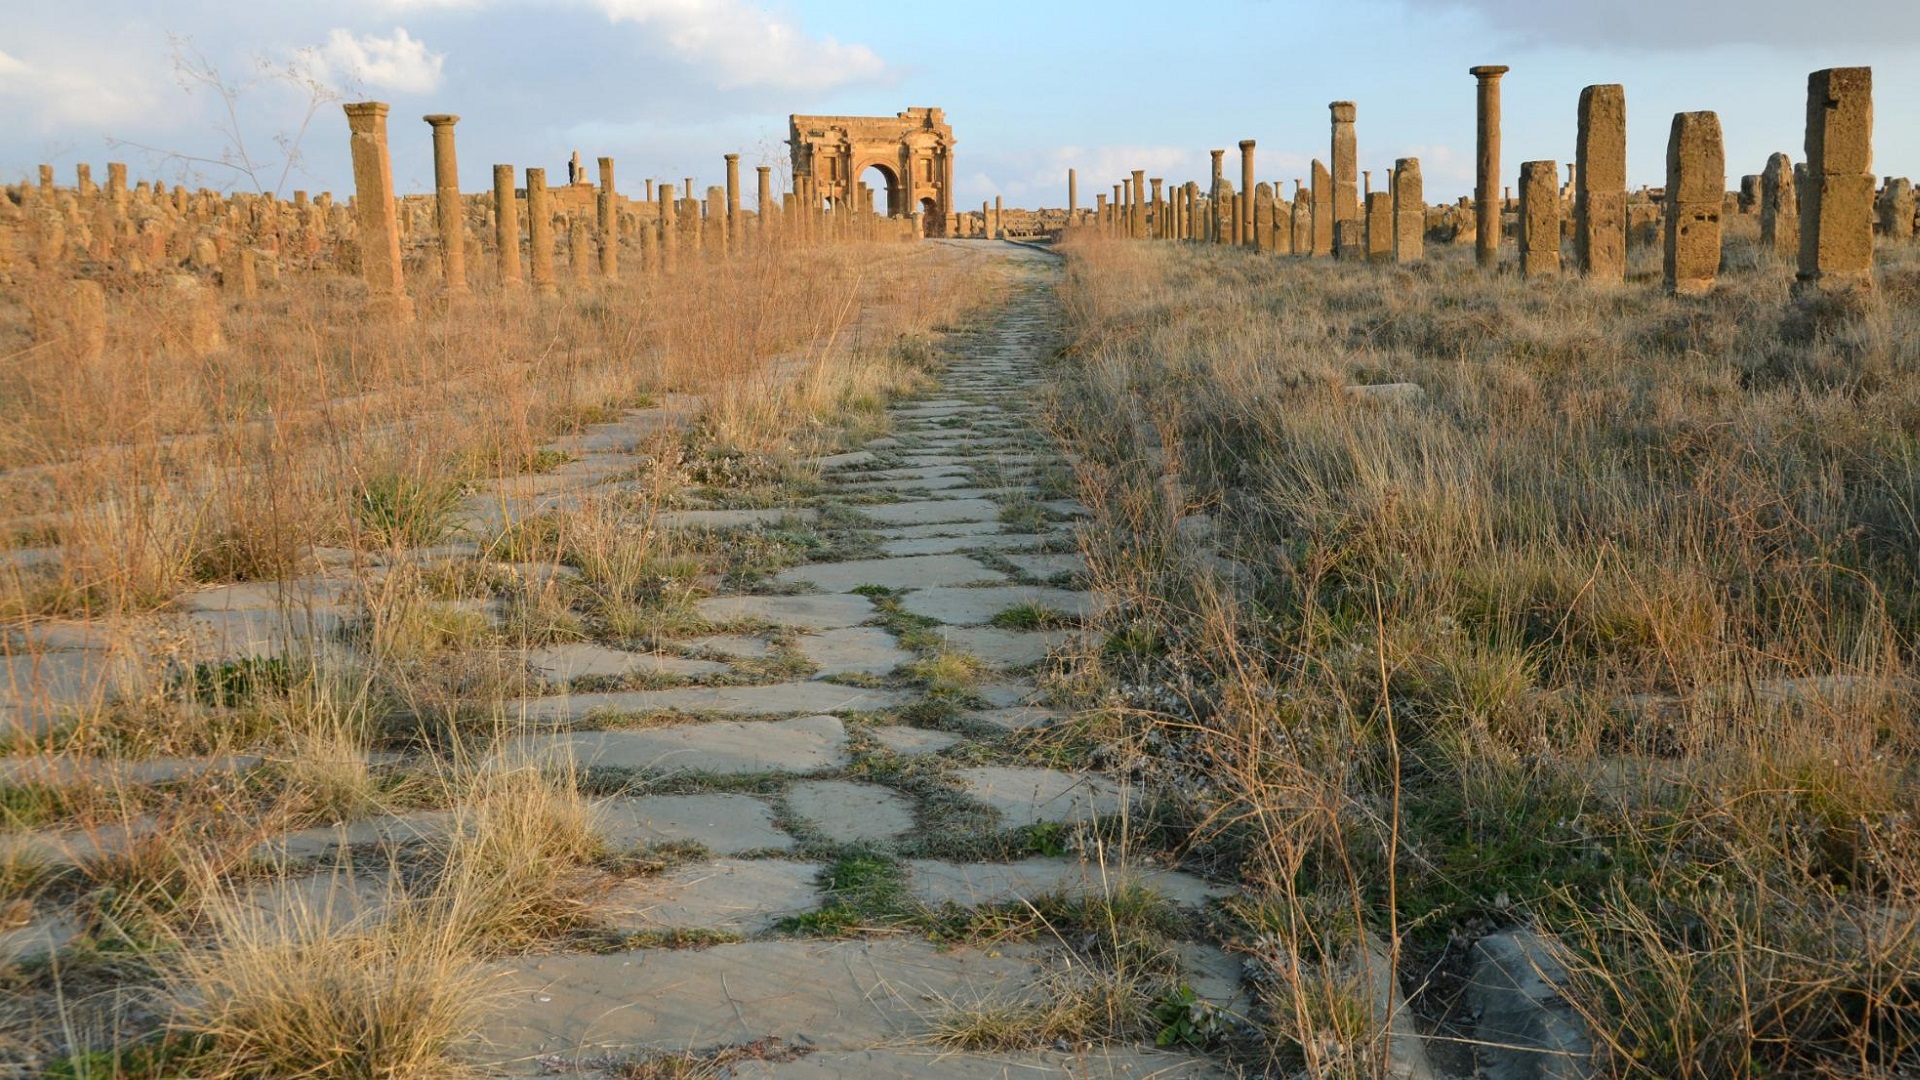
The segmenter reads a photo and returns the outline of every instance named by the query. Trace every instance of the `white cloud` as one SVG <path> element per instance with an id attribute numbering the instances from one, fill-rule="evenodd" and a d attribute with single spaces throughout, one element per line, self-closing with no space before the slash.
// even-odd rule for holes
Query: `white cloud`
<path id="1" fill-rule="evenodd" d="M 27 75 L 31 73 L 31 68 L 22 61 L 0 50 L 0 78 L 4 78 Z"/>
<path id="2" fill-rule="evenodd" d="M 630 21 L 659 32 L 670 48 L 684 60 L 713 70 L 720 89 L 767 88 L 815 91 L 882 78 L 888 74 L 888 65 L 866 45 L 843 44 L 831 37 L 809 37 L 798 23 L 750 0 L 589 0 L 615 22 Z"/>
<path id="3" fill-rule="evenodd" d="M 120 124 L 153 119 L 156 114 L 157 80 L 133 63 L 119 63 L 84 57 L 84 53 L 44 58 L 38 64 L 0 51 L 0 101 L 15 117 L 30 118 L 33 126 L 44 132 L 75 128 L 100 129 Z"/>
<path id="4" fill-rule="evenodd" d="M 437 89 L 441 80 L 446 54 L 430 52 L 423 41 L 412 38 L 404 28 L 396 27 L 390 36 L 383 37 L 372 34 L 357 37 L 345 29 L 333 29 L 319 55 L 327 69 L 372 87 L 404 93 L 426 93 Z"/>

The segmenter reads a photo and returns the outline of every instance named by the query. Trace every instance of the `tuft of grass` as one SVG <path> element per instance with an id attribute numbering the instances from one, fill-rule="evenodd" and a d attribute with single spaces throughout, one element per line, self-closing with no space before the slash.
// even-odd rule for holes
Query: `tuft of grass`
<path id="1" fill-rule="evenodd" d="M 461 495 L 460 487 L 450 481 L 417 477 L 398 473 L 385 473 L 366 478 L 357 495 L 358 524 L 363 535 L 372 543 L 387 548 L 421 547 L 438 543 L 448 535 Z"/>

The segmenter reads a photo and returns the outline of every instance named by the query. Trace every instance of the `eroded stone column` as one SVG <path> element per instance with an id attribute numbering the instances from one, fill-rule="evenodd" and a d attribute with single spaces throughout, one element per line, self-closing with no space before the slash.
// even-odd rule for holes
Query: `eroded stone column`
<path id="1" fill-rule="evenodd" d="M 1163 186 L 1163 178 L 1150 178 L 1151 194 L 1151 235 L 1156 239 L 1169 239 L 1168 226 Z"/>
<path id="2" fill-rule="evenodd" d="M 599 266 L 601 275 L 608 280 L 617 280 L 620 242 L 620 230 L 615 183 L 615 165 L 614 158 L 603 156 L 597 159 L 598 175 L 598 188 L 596 192 L 596 227 L 599 245 Z"/>
<path id="3" fill-rule="evenodd" d="M 1761 176 L 1760 231 L 1762 249 L 1782 258 L 1796 258 L 1799 250 L 1799 218 L 1795 179 L 1797 170 L 1786 154 L 1777 152 L 1771 155 Z"/>
<path id="4" fill-rule="evenodd" d="M 589 251 L 593 243 L 585 214 L 576 212 L 567 214 L 569 259 L 569 268 L 576 287 L 583 287 L 589 283 L 591 276 L 590 268 L 593 260 Z"/>
<path id="5" fill-rule="evenodd" d="M 1105 193 L 1096 194 L 1095 218 L 1102 232 L 1110 232 L 1111 225 L 1108 212 L 1108 197 Z"/>
<path id="6" fill-rule="evenodd" d="M 1130 234 L 1137 239 L 1147 239 L 1147 229 L 1145 200 L 1147 192 L 1144 170 L 1135 169 L 1132 173 L 1131 181 Z"/>
<path id="7" fill-rule="evenodd" d="M 517 198 L 514 181 L 514 167 L 508 164 L 497 164 L 493 166 L 495 211 L 494 216 L 497 272 L 504 288 L 518 288 L 522 283 L 520 257 L 520 231 Z"/>
<path id="8" fill-rule="evenodd" d="M 1392 257 L 1395 264 L 1406 265 L 1421 262 L 1424 257 L 1425 213 L 1423 179 L 1418 158 L 1403 158 L 1396 161 L 1391 186 L 1393 221 Z"/>
<path id="9" fill-rule="evenodd" d="M 362 102 L 343 105 L 351 130 L 351 155 L 356 185 L 356 209 L 361 269 L 369 290 L 369 312 L 378 316 L 406 320 L 412 317 L 412 305 L 404 290 L 400 243 L 387 136 L 388 104 L 380 102 Z"/>
<path id="10" fill-rule="evenodd" d="M 548 296 L 557 294 L 557 284 L 554 277 L 552 219 L 544 168 L 529 168 L 525 172 L 529 243 L 532 285 L 539 295 Z"/>
<path id="11" fill-rule="evenodd" d="M 1558 191 L 1558 163 L 1550 160 L 1522 162 L 1520 172 L 1520 263 L 1523 277 L 1532 279 L 1557 276 L 1560 272 L 1561 224 L 1561 201 Z"/>
<path id="12" fill-rule="evenodd" d="M 726 167 L 725 175 L 726 181 L 726 224 L 729 249 L 738 246 L 740 231 L 741 196 L 739 186 L 739 153 L 731 153 L 724 156 Z"/>
<path id="13" fill-rule="evenodd" d="M 677 207 L 673 184 L 664 182 L 657 185 L 659 244 L 662 270 L 673 270 L 677 259 L 678 239 Z"/>
<path id="14" fill-rule="evenodd" d="M 1075 169 L 1069 167 L 1067 176 L 1068 196 L 1068 204 L 1069 224 L 1073 217 L 1077 210 L 1077 174 Z"/>
<path id="15" fill-rule="evenodd" d="M 1251 246 L 1257 251 L 1265 253 L 1272 249 L 1274 230 L 1274 199 L 1272 186 L 1262 181 L 1255 186 L 1251 209 L 1251 216 L 1253 220 L 1251 235 Z"/>
<path id="16" fill-rule="evenodd" d="M 1333 203 L 1333 219 L 1336 223 L 1361 221 L 1358 187 L 1356 119 L 1357 107 L 1352 101 L 1336 101 L 1329 104 L 1331 119 L 1331 179 Z"/>
<path id="17" fill-rule="evenodd" d="M 1238 142 L 1241 155 L 1240 203 L 1238 209 L 1239 233 L 1238 242 L 1244 246 L 1257 246 L 1255 239 L 1256 215 L 1253 211 L 1253 202 L 1256 190 L 1255 169 L 1255 140 L 1247 139 Z"/>
<path id="18" fill-rule="evenodd" d="M 432 127 L 436 196 L 436 224 L 441 245 L 443 275 L 449 295 L 465 295 L 468 291 L 464 260 L 464 223 L 462 219 L 454 128 L 460 116 L 449 114 L 431 114 L 422 118 Z"/>
<path id="19" fill-rule="evenodd" d="M 1579 98 L 1575 171 L 1574 222 L 1574 249 L 1577 268 L 1592 281 L 1623 282 L 1626 265 L 1626 117 L 1623 85 L 1604 84 L 1584 87 Z"/>
<path id="20" fill-rule="evenodd" d="M 1872 127 L 1872 80 L 1870 67 L 1823 69 L 1809 74 L 1805 138 L 1806 176 L 1800 191 L 1799 281 L 1813 287 L 1839 286 L 1872 287 L 1873 220 Z"/>
<path id="21" fill-rule="evenodd" d="M 1889 240 L 1902 242 L 1912 239 L 1914 234 L 1915 200 L 1914 190 L 1911 181 L 1905 178 L 1896 178 L 1888 180 L 1882 195 L 1880 211 L 1881 231 Z"/>
<path id="22" fill-rule="evenodd" d="M 771 166 L 762 165 L 756 167 L 757 179 L 756 208 L 756 232 L 763 237 L 768 236 L 773 225 L 774 205 L 771 182 Z"/>
<path id="23" fill-rule="evenodd" d="M 1503 65 L 1482 65 L 1469 69 L 1477 81 L 1476 181 L 1475 198 L 1476 238 L 1476 259 L 1482 268 L 1492 268 L 1498 264 L 1501 231 L 1500 186 L 1501 114 L 1500 79 L 1510 69 Z"/>
<path id="24" fill-rule="evenodd" d="M 1678 295 L 1701 295 L 1713 289 L 1721 256 L 1722 215 L 1725 192 L 1724 152 L 1719 121 L 1716 113 L 1703 111 L 1676 113 L 1671 128 L 1668 148 L 1664 237 L 1664 279 L 1667 290 Z"/>
<path id="25" fill-rule="evenodd" d="M 1311 165 L 1311 240 L 1310 255 L 1323 258 L 1334 253 L 1334 218 L 1331 174 L 1319 160 L 1315 159 Z"/>

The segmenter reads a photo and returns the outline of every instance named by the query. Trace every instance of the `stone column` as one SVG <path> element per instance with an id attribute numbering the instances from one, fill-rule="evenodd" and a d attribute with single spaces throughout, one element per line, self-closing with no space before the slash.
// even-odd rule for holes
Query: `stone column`
<path id="1" fill-rule="evenodd" d="M 1425 211 L 1423 179 L 1418 158 L 1403 158 L 1396 161 L 1391 183 L 1393 226 L 1392 257 L 1395 264 L 1406 265 L 1421 262 L 1424 256 Z"/>
<path id="2" fill-rule="evenodd" d="M 1500 182 L 1501 119 L 1500 112 L 1500 79 L 1510 69 L 1503 65 L 1484 65 L 1470 68 L 1477 81 L 1477 138 L 1475 206 L 1476 226 L 1476 259 L 1482 268 L 1492 268 L 1498 264 L 1501 233 Z"/>
<path id="3" fill-rule="evenodd" d="M 1575 170 L 1574 223 L 1574 247 L 1577 269 L 1592 281 L 1623 282 L 1626 263 L 1626 117 L 1623 85 L 1604 84 L 1585 87 L 1579 97 Z"/>
<path id="4" fill-rule="evenodd" d="M 1316 159 L 1311 163 L 1311 216 L 1312 232 L 1311 255 L 1319 258 L 1333 255 L 1335 237 L 1332 186 L 1331 176 L 1325 165 Z"/>
<path id="5" fill-rule="evenodd" d="M 1872 234 L 1874 177 L 1871 171 L 1872 83 L 1870 67 L 1822 69 L 1808 76 L 1805 183 L 1800 187 L 1799 281 L 1806 287 L 1853 286 L 1872 288 Z"/>
<path id="6" fill-rule="evenodd" d="M 739 187 L 739 153 L 725 154 L 726 172 L 726 217 L 729 248 L 735 247 L 739 244 L 740 228 L 741 198 Z"/>
<path id="7" fill-rule="evenodd" d="M 1070 224 L 1077 209 L 1077 176 L 1075 168 L 1068 168 L 1068 211 Z"/>
<path id="8" fill-rule="evenodd" d="M 496 164 L 493 168 L 494 180 L 496 262 L 502 287 L 517 288 L 522 284 L 520 257 L 520 232 L 513 166 L 506 164 Z"/>
<path id="9" fill-rule="evenodd" d="M 1151 188 L 1151 235 L 1157 239 L 1168 239 L 1166 205 L 1164 199 L 1163 178 L 1152 178 L 1150 182 Z"/>
<path id="10" fill-rule="evenodd" d="M 380 102 L 362 102 L 343 105 L 351 130 L 351 156 L 356 185 L 356 207 L 361 267 L 370 292 L 369 313 L 409 321 L 413 308 L 404 288 L 400 244 L 387 137 L 388 104 Z"/>
<path id="11" fill-rule="evenodd" d="M 756 216 L 756 232 L 763 237 L 768 236 L 773 222 L 774 205 L 772 196 L 771 177 L 771 166 L 762 165 L 756 167 L 757 177 Z"/>
<path id="12" fill-rule="evenodd" d="M 1358 191 L 1357 142 L 1355 130 L 1356 105 L 1349 101 L 1336 101 L 1329 104 L 1331 119 L 1331 177 L 1333 201 L 1333 219 L 1336 223 L 1360 221 L 1361 216 Z"/>
<path id="13" fill-rule="evenodd" d="M 1224 180 L 1223 165 L 1224 149 L 1210 150 L 1211 164 L 1211 181 L 1208 193 L 1209 199 L 1217 198 L 1221 186 Z"/>
<path id="14" fill-rule="evenodd" d="M 1271 185 L 1262 182 L 1257 184 L 1250 202 L 1250 214 L 1252 225 L 1249 246 L 1264 254 L 1272 249 L 1274 197 Z"/>
<path id="15" fill-rule="evenodd" d="M 116 207 L 124 207 L 128 198 L 127 177 L 127 167 L 125 163 L 109 162 L 107 168 L 107 194 Z"/>
<path id="16" fill-rule="evenodd" d="M 550 208 L 544 168 L 526 168 L 525 181 L 532 285 L 541 296 L 551 296 L 557 293 L 553 262 L 552 213 Z"/>
<path id="17" fill-rule="evenodd" d="M 1238 241 L 1242 246 L 1257 246 L 1254 233 L 1256 225 L 1253 209 L 1256 188 L 1255 171 L 1255 140 L 1245 139 L 1238 142 L 1241 155 L 1241 170 Z"/>
<path id="18" fill-rule="evenodd" d="M 1005 233 L 1003 214 L 1003 197 L 996 195 L 994 199 L 993 215 L 994 227 L 994 235 L 996 239 L 1005 239 Z"/>
<path id="19" fill-rule="evenodd" d="M 1366 202 L 1365 231 L 1366 259 L 1371 262 L 1390 262 L 1393 256 L 1393 242 L 1394 220 L 1391 195 L 1386 191 L 1368 193 Z"/>
<path id="20" fill-rule="evenodd" d="M 602 156 L 597 159 L 598 185 L 596 192 L 596 229 L 599 246 L 598 258 L 601 275 L 609 281 L 618 279 L 620 233 L 615 182 L 614 158 Z"/>
<path id="21" fill-rule="evenodd" d="M 1238 226 L 1234 216 L 1237 205 L 1237 200 L 1232 183 L 1223 179 L 1216 197 L 1210 205 L 1211 235 L 1214 243 L 1220 245 L 1232 245 L 1238 233 Z"/>
<path id="22" fill-rule="evenodd" d="M 1797 257 L 1799 246 L 1798 201 L 1796 193 L 1795 169 L 1787 155 L 1777 152 L 1771 155 L 1761 177 L 1760 232 L 1762 249 L 1782 258 Z"/>
<path id="23" fill-rule="evenodd" d="M 1130 208 L 1130 235 L 1137 239 L 1147 239 L 1147 225 L 1146 202 L 1147 188 L 1144 170 L 1132 170 L 1131 182 L 1132 186 L 1132 204 Z"/>
<path id="24" fill-rule="evenodd" d="M 658 207 L 657 211 L 662 269 L 670 271 L 675 267 L 678 243 L 677 206 L 673 184 L 664 182 L 657 185 Z"/>
<path id="25" fill-rule="evenodd" d="M 1110 229 L 1108 209 L 1108 197 L 1105 193 L 1096 194 L 1095 220 L 1098 226 L 1104 233 Z"/>
<path id="26" fill-rule="evenodd" d="M 1520 171 L 1520 263 L 1522 275 L 1529 279 L 1553 277 L 1559 275 L 1561 239 L 1561 202 L 1558 191 L 1558 162 L 1549 160 L 1523 162 Z"/>
<path id="27" fill-rule="evenodd" d="M 1298 256 L 1312 255 L 1313 241 L 1312 220 L 1312 196 L 1300 181 L 1295 180 L 1296 188 L 1291 210 L 1291 254 Z"/>
<path id="28" fill-rule="evenodd" d="M 450 114 L 430 114 L 422 118 L 432 128 L 436 195 L 436 224 L 442 249 L 442 270 L 448 293 L 455 296 L 465 295 L 468 291 L 464 261 L 464 224 L 461 208 L 454 128 L 460 116 Z"/>
<path id="29" fill-rule="evenodd" d="M 586 216 L 580 212 L 567 214 L 569 258 L 569 268 L 576 287 L 585 287 L 590 280 L 590 268 L 592 261 L 589 252 L 592 242 Z"/>
<path id="30" fill-rule="evenodd" d="M 1721 255 L 1721 220 L 1725 191 L 1724 153 L 1718 116 L 1712 112 L 1682 112 L 1674 116 L 1668 145 L 1664 237 L 1664 279 L 1667 290 L 1679 295 L 1701 295 L 1713 289 Z"/>

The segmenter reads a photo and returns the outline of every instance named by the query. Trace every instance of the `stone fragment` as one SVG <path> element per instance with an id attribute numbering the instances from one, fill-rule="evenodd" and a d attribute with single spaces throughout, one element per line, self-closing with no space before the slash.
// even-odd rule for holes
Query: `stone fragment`
<path id="1" fill-rule="evenodd" d="M 1866 67 L 1824 69 L 1809 74 L 1805 137 L 1806 179 L 1800 190 L 1800 239 L 1798 279 L 1804 287 L 1872 287 L 1873 237 L 1872 108 L 1872 71 Z"/>
<path id="2" fill-rule="evenodd" d="M 1558 190 L 1558 165 L 1553 160 L 1523 162 L 1521 166 L 1520 225 L 1520 263 L 1523 276 L 1532 279 L 1557 277 L 1560 271 L 1561 223 L 1561 201 Z"/>
<path id="3" fill-rule="evenodd" d="M 1577 268 L 1590 280 L 1605 282 L 1624 281 L 1626 259 L 1626 122 L 1624 88 L 1614 83 L 1584 87 L 1579 102 L 1575 171 L 1574 246 Z"/>
<path id="4" fill-rule="evenodd" d="M 648 716 L 663 712 L 735 715 L 773 715 L 806 712 L 856 712 L 878 710 L 908 703 L 909 697 L 901 691 L 861 688 L 813 681 L 752 686 L 702 686 L 661 690 L 575 694 L 526 699 L 519 704 L 524 718 L 546 724 L 572 724 L 597 715 Z"/>
<path id="5" fill-rule="evenodd" d="M 1472 946 L 1474 968 L 1465 994 L 1479 1021 L 1475 1033 L 1477 1074 L 1491 1080 L 1585 1080 L 1602 1075 L 1593 1060 L 1593 1046 L 1584 1023 L 1564 995 L 1570 978 L 1557 945 L 1527 930 L 1512 930 L 1485 936 Z"/>
<path id="6" fill-rule="evenodd" d="M 1685 112 L 1674 115 L 1668 146 L 1664 243 L 1664 280 L 1667 291 L 1684 296 L 1701 295 L 1713 289 L 1720 261 L 1725 187 L 1725 166 L 1719 119 L 1714 112 Z"/>
<path id="7" fill-rule="evenodd" d="M 795 646 L 816 668 L 816 678 L 851 674 L 883 676 L 914 659 L 913 654 L 901 649 L 893 635 L 878 627 L 852 627 L 828 630 L 799 638 Z"/>
<path id="8" fill-rule="evenodd" d="M 931 588 L 906 594 L 901 600 L 902 606 L 912 613 L 953 625 L 968 626 L 985 625 L 1003 612 L 1020 607 L 1033 607 L 1056 613 L 1070 619 L 1083 619 L 1093 614 L 1094 602 L 1092 593 L 1039 586 L 1001 586 L 981 588 Z"/>
<path id="9" fill-rule="evenodd" d="M 1124 804 L 1121 787 L 1110 779 L 1096 774 L 1077 774 L 1042 768 L 998 766 L 984 766 L 957 770 L 952 775 L 962 783 L 968 795 L 998 812 L 1003 828 L 1020 828 L 1045 823 L 1074 824 L 1120 813 Z"/>
<path id="10" fill-rule="evenodd" d="M 1323 164 L 1316 159 L 1311 164 L 1311 235 L 1310 254 L 1315 257 L 1333 256 L 1335 249 L 1334 213 L 1331 175 Z"/>
<path id="11" fill-rule="evenodd" d="M 1393 256 L 1393 225 L 1392 196 L 1388 191 L 1368 193 L 1365 202 L 1366 207 L 1365 226 L 1367 260 L 1371 262 L 1390 262 Z"/>

